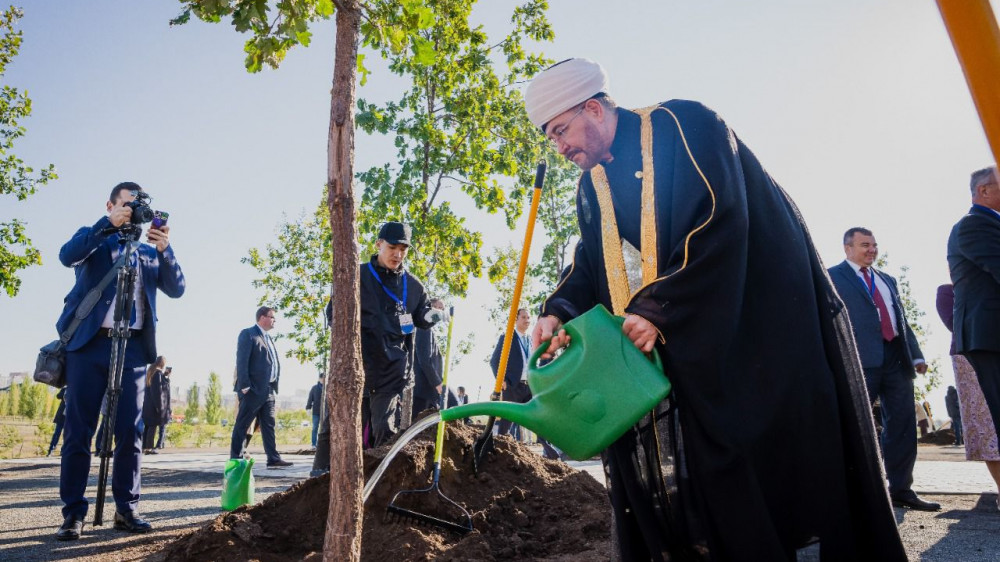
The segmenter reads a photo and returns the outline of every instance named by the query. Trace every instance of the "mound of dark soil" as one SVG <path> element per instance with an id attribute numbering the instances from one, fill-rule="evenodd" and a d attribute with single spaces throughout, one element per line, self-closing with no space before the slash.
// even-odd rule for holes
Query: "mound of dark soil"
<path id="1" fill-rule="evenodd" d="M 476 477 L 472 471 L 470 450 L 482 427 L 451 423 L 447 427 L 440 482 L 440 491 L 470 512 L 475 531 L 463 536 L 431 526 L 418 526 L 409 521 L 386 521 L 386 507 L 397 491 L 428 488 L 433 464 L 433 426 L 404 448 L 392 462 L 365 504 L 362 543 L 362 560 L 381 562 L 478 560 L 483 561 L 524 560 L 585 562 L 611 559 L 610 509 L 605 489 L 591 477 L 560 462 L 545 459 L 505 436 L 495 440 L 496 450 Z M 328 502 L 329 476 L 306 480 L 254 506 L 247 506 L 220 516 L 202 528 L 174 542 L 166 548 L 166 561 L 235 561 L 258 560 L 263 562 L 300 560 L 322 550 Z M 443 508 L 434 494 L 413 494 L 399 500 L 401 507 L 457 521 L 460 510 Z M 367 480 L 389 449 L 385 447 L 365 453 L 365 474 Z"/>
<path id="2" fill-rule="evenodd" d="M 920 443 L 942 445 L 953 445 L 955 442 L 955 434 L 953 429 L 949 427 L 928 434 L 919 438 L 918 441 Z"/>

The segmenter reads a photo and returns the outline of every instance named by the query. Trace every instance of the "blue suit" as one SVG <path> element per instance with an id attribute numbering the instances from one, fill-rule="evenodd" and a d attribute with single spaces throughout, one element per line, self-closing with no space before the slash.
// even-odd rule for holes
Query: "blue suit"
<path id="1" fill-rule="evenodd" d="M 259 425 L 268 463 L 281 460 L 275 446 L 275 395 L 278 391 L 278 382 L 280 375 L 280 363 L 276 350 L 269 351 L 269 338 L 259 326 L 255 325 L 240 331 L 237 344 L 236 370 L 237 378 L 234 389 L 239 401 L 237 416 L 234 422 L 231 443 L 231 458 L 241 458 L 247 433 L 254 418 L 258 419 Z M 275 381 L 271 382 L 272 367 L 276 375 Z M 241 390 L 246 388 L 250 389 L 245 395 Z"/>
<path id="2" fill-rule="evenodd" d="M 156 358 L 155 332 L 157 288 L 172 298 L 180 297 L 185 289 L 185 279 L 171 248 L 159 253 L 153 246 L 139 244 L 137 252 L 137 261 L 143 285 L 142 300 L 135 303 L 144 309 L 143 329 L 127 343 L 116 421 L 112 489 L 117 511 L 123 513 L 136 510 L 140 493 L 141 433 L 137 430 L 145 387 L 144 374 L 145 366 Z M 90 447 L 99 417 L 101 403 L 107 387 L 111 342 L 99 329 L 115 297 L 116 283 L 113 279 L 90 314 L 83 320 L 67 345 L 66 378 L 66 422 L 61 464 L 60 495 L 64 504 L 63 516 L 86 517 L 89 503 L 84 496 L 91 462 Z M 107 217 L 103 217 L 92 226 L 80 228 L 61 249 L 59 257 L 64 266 L 75 268 L 76 283 L 65 298 L 64 309 L 57 323 L 60 333 L 67 328 L 85 295 L 94 288 L 111 268 L 120 245 L 118 235 L 104 232 L 112 226 Z"/>
<path id="3" fill-rule="evenodd" d="M 889 288 L 890 295 L 882 295 L 887 305 L 892 304 L 899 335 L 891 342 L 886 342 L 882 335 L 878 310 L 872 296 L 861 279 L 848 262 L 844 262 L 829 269 L 831 279 L 847 309 L 863 370 L 870 401 L 880 397 L 882 417 L 881 441 L 890 493 L 894 495 L 909 491 L 912 484 L 912 472 L 917 454 L 917 443 L 913 385 L 912 380 L 915 376 L 914 361 L 924 359 L 915 336 L 907 322 L 895 279 L 884 273 L 872 270 Z"/>
<path id="4" fill-rule="evenodd" d="M 521 403 L 527 403 L 532 397 L 531 391 L 523 377 L 526 359 L 530 356 L 530 351 L 521 340 L 521 335 L 515 330 L 512 335 L 513 339 L 508 354 L 508 358 L 504 380 L 506 387 L 502 392 L 503 399 L 510 402 Z M 495 378 L 497 377 L 504 343 L 505 334 L 501 334 L 496 345 L 490 360 L 490 365 Z M 498 423 L 498 431 L 501 435 L 512 434 L 513 423 L 508 420 L 501 419 Z"/>

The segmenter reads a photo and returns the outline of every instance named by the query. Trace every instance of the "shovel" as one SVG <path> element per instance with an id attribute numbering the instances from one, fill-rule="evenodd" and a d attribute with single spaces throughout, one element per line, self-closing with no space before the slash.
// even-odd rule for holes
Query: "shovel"
<path id="1" fill-rule="evenodd" d="M 499 401 L 501 396 L 517 313 L 519 305 L 532 237 L 543 183 L 546 170 L 546 164 L 543 160 L 537 167 L 531 204 L 519 266 L 501 353 L 494 390 L 490 397 L 491 401 Z M 493 438 L 492 434 L 496 419 L 496 415 L 490 415 L 483 433 L 475 442 L 473 448 L 473 470 L 477 475 L 480 465 L 484 462 L 486 453 L 493 451 Z"/>

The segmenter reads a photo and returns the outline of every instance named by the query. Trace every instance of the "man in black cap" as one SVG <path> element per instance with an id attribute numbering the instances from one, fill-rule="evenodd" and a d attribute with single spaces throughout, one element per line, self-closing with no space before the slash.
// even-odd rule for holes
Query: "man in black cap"
<path id="1" fill-rule="evenodd" d="M 368 433 L 365 443 L 367 447 L 376 447 L 391 439 L 397 431 L 394 414 L 401 394 L 411 382 L 415 328 L 428 329 L 438 322 L 447 320 L 447 312 L 431 307 L 422 283 L 406 271 L 403 264 L 411 243 L 411 228 L 399 222 L 387 222 L 380 228 L 377 243 L 377 254 L 360 266 L 360 290 L 362 357 L 365 375 L 362 414 L 363 426 Z"/>

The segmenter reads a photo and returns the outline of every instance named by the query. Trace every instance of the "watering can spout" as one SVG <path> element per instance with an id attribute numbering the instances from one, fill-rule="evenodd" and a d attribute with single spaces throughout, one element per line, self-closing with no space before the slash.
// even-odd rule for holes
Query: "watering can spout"
<path id="1" fill-rule="evenodd" d="M 450 421 L 477 416 L 489 416 L 501 418 L 518 424 L 533 430 L 538 427 L 542 417 L 537 403 L 530 401 L 526 403 L 517 403 L 501 401 L 471 403 L 446 409 L 440 413 L 443 421 Z"/>
<path id="2" fill-rule="evenodd" d="M 538 348 L 529 360 L 527 381 L 534 398 L 524 404 L 497 401 L 472 403 L 444 410 L 441 414 L 443 421 L 449 421 L 479 415 L 495 416 L 520 424 L 545 438 L 573 459 L 586 460 L 601 452 L 652 409 L 669 393 L 671 386 L 663 372 L 662 364 L 656 352 L 648 359 L 622 332 L 623 318 L 612 316 L 603 306 L 599 305 L 563 326 L 573 342 L 558 358 L 543 366 L 537 365 L 545 348 Z"/>

